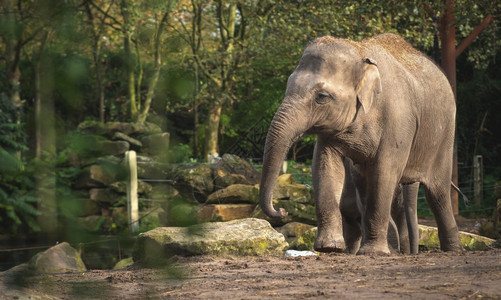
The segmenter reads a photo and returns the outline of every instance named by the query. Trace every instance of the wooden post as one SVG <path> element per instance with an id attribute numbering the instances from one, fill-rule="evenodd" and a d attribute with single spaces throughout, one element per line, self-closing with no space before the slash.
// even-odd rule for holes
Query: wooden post
<path id="1" fill-rule="evenodd" d="M 475 203 L 476 205 L 480 205 L 482 201 L 483 195 L 483 160 L 481 155 L 478 155 L 474 156 L 473 164 L 474 178 L 474 195 Z"/>
<path id="2" fill-rule="evenodd" d="M 131 150 L 125 153 L 125 160 L 128 172 L 127 185 L 127 201 L 128 217 L 129 227 L 132 232 L 137 232 L 139 228 L 138 211 L 138 196 L 137 192 L 138 188 L 137 169 L 136 152 Z"/>

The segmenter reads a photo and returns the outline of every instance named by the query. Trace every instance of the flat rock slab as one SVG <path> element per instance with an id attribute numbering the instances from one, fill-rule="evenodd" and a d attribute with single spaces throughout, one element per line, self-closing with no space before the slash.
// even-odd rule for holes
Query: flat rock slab
<path id="1" fill-rule="evenodd" d="M 488 246 L 495 242 L 495 240 L 482 236 L 466 232 L 459 231 L 459 235 L 462 246 L 467 250 L 487 250 Z M 419 245 L 427 248 L 428 249 L 436 249 L 440 248 L 440 244 L 438 236 L 438 231 L 436 227 L 429 226 L 423 225 L 419 225 L 419 234 L 420 238 Z"/>
<path id="2" fill-rule="evenodd" d="M 465 250 L 486 250 L 489 246 L 495 242 L 495 240 L 482 236 L 466 232 L 460 231 L 459 236 L 461 243 Z M 435 227 L 423 225 L 419 225 L 419 245 L 429 250 L 441 248 L 438 236 L 438 229 Z M 290 248 L 300 250 L 312 250 L 317 232 L 317 227 L 313 228 L 308 230 L 295 240 L 291 244 Z"/>
<path id="3" fill-rule="evenodd" d="M 186 227 L 160 227 L 139 235 L 134 248 L 133 256 L 135 262 L 140 261 L 148 263 L 156 263 L 160 260 L 175 255 L 191 256 L 192 255 L 281 255 L 288 245 L 283 235 L 274 230 L 268 222 L 262 219 L 249 218 L 225 222 L 204 223 Z"/>

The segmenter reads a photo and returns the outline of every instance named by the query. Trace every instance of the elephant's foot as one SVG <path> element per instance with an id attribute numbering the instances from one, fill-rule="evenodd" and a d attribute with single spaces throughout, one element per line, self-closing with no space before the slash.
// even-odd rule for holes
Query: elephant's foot
<path id="1" fill-rule="evenodd" d="M 344 252 L 345 248 L 345 245 L 344 240 L 340 239 L 327 241 L 319 241 L 318 238 L 315 242 L 314 246 L 314 250 L 316 251 L 323 252 Z"/>
<path id="2" fill-rule="evenodd" d="M 362 245 L 357 253 L 357 255 L 390 255 L 390 251 L 387 242 L 383 243 L 366 243 Z"/>
<path id="3" fill-rule="evenodd" d="M 441 248 L 442 251 L 453 252 L 460 252 L 464 251 L 464 250 L 459 240 L 459 238 L 457 242 L 448 242 L 450 243 L 445 242 L 440 244 Z"/>
<path id="4" fill-rule="evenodd" d="M 321 230 L 319 227 L 314 245 L 314 250 L 321 252 L 343 252 L 345 249 L 345 242 L 343 236 L 334 234 L 330 231 L 325 229 Z"/>

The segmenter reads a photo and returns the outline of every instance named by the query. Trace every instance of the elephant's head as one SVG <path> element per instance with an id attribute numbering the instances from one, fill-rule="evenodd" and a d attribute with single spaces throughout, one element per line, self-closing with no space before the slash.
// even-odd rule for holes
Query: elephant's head
<path id="1" fill-rule="evenodd" d="M 335 136 L 348 128 L 355 120 L 360 113 L 369 113 L 376 95 L 381 91 L 380 76 L 376 62 L 372 59 L 363 57 L 360 53 L 362 50 L 360 45 L 346 40 L 341 40 L 330 37 L 323 37 L 315 40 L 306 48 L 300 61 L 294 72 L 289 76 L 284 100 L 274 116 L 268 132 L 265 147 L 260 193 L 260 204 L 264 213 L 271 217 L 283 217 L 288 214 L 282 209 L 275 210 L 272 203 L 272 195 L 275 183 L 283 160 L 292 144 L 304 133 L 308 133 Z"/>

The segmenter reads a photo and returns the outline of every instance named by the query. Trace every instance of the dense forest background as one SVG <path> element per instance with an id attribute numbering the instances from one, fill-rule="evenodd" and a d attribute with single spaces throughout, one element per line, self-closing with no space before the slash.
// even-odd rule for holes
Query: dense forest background
<path id="1" fill-rule="evenodd" d="M 259 149 L 243 137 L 265 133 L 274 112 L 282 100 L 287 78 L 294 68 L 308 42 L 317 36 L 330 35 L 358 40 L 384 32 L 398 33 L 414 46 L 438 61 L 440 49 L 437 24 L 445 9 L 443 1 L 390 0 L 364 1 L 243 0 L 239 1 L 173 0 L 130 1 L 121 0 L 0 0 L 0 234 L 38 231 L 39 201 L 45 197 L 65 197 L 71 186 L 71 179 L 77 170 L 68 166 L 65 149 L 74 139 L 76 126 L 84 120 L 136 122 L 154 122 L 171 134 L 170 162 L 204 161 L 207 154 L 215 152 L 222 154 L 238 150 L 238 154 L 259 162 Z M 488 210 L 497 198 L 493 185 L 501 179 L 501 119 L 497 115 L 501 110 L 501 33 L 500 29 L 501 5 L 500 1 L 478 1 L 456 0 L 454 12 L 457 44 L 491 13 L 493 20 L 457 59 L 457 134 L 460 187 L 471 188 L 472 162 L 474 155 L 483 155 L 485 168 L 484 185 L 488 191 L 484 206 Z M 310 158 L 314 138 L 306 137 L 293 147 L 289 157 L 300 162 Z"/>

